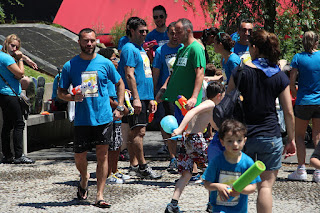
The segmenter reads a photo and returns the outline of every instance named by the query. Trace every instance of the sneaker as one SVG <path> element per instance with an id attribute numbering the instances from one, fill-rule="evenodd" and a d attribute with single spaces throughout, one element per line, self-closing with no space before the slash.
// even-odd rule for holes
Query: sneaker
<path id="1" fill-rule="evenodd" d="M 22 157 L 13 160 L 13 163 L 16 164 L 31 164 L 35 163 L 35 161 L 29 158 L 24 155 L 20 156 Z"/>
<path id="2" fill-rule="evenodd" d="M 124 181 L 121 179 L 117 177 L 113 174 L 107 178 L 106 183 L 107 184 L 123 184 Z"/>
<path id="3" fill-rule="evenodd" d="M 167 171 L 176 171 L 177 169 L 177 162 L 176 158 L 172 158 L 170 161 L 169 165 L 167 169 Z"/>
<path id="4" fill-rule="evenodd" d="M 307 180 L 307 173 L 305 169 L 306 168 L 297 168 L 297 170 L 292 173 L 288 175 L 288 180 L 305 180 L 303 181 Z"/>
<path id="5" fill-rule="evenodd" d="M 145 166 L 147 167 L 143 170 L 140 170 L 140 168 L 138 169 L 137 174 L 139 177 L 144 178 L 156 179 L 160 179 L 162 176 L 162 174 L 159 174 L 152 170 L 152 168 L 148 166 Z"/>
<path id="6" fill-rule="evenodd" d="M 138 165 L 136 166 L 131 166 L 129 167 L 129 171 L 128 172 L 129 176 L 136 176 L 138 171 L 139 166 Z"/>
<path id="7" fill-rule="evenodd" d="M 201 177 L 200 179 L 200 175 L 198 172 L 198 174 L 191 177 L 189 181 L 189 183 L 197 184 L 201 184 L 202 182 Z"/>
<path id="8" fill-rule="evenodd" d="M 212 206 L 210 202 L 209 203 L 208 201 L 207 206 L 206 212 L 211 213 L 213 212 Z"/>
<path id="9" fill-rule="evenodd" d="M 169 153 L 168 149 L 166 145 L 163 145 L 158 151 L 157 153 L 160 154 L 165 154 Z"/>
<path id="10" fill-rule="evenodd" d="M 179 205 L 175 206 L 171 203 L 169 203 L 166 208 L 165 213 L 180 213 L 181 212 L 179 206 L 177 206 Z"/>
<path id="11" fill-rule="evenodd" d="M 319 181 L 320 183 L 320 170 L 316 169 L 313 174 L 313 181 L 318 183 Z"/>
<path id="12" fill-rule="evenodd" d="M 14 158 L 13 157 L 9 158 L 3 157 L 1 161 L 2 164 L 12 164 L 14 162 Z"/>
<path id="13" fill-rule="evenodd" d="M 132 178 L 128 175 L 126 175 L 119 171 L 117 171 L 114 175 L 118 178 L 124 180 L 124 181 L 129 179 Z"/>

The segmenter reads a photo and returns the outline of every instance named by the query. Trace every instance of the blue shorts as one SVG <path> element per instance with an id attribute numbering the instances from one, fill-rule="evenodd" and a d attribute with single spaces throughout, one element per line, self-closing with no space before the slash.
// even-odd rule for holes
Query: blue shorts
<path id="1" fill-rule="evenodd" d="M 245 146 L 245 153 L 249 156 L 255 161 L 259 160 L 263 162 L 266 166 L 266 170 L 279 170 L 281 167 L 281 160 L 282 156 L 283 146 L 282 138 L 280 137 L 256 137 L 252 138 L 248 138 L 246 143 Z"/>
<path id="2" fill-rule="evenodd" d="M 177 105 L 174 105 L 174 116 L 177 120 L 178 124 L 179 124 L 179 126 L 182 121 L 184 117 L 182 114 L 181 110 L 179 109 Z"/>

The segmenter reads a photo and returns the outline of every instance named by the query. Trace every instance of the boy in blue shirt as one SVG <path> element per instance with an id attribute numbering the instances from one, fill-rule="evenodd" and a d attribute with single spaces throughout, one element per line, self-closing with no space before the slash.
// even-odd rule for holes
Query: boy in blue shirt
<path id="1" fill-rule="evenodd" d="M 244 188 L 242 192 L 240 193 L 234 190 L 230 192 L 233 182 L 239 178 L 250 166 L 254 164 L 253 160 L 242 151 L 246 141 L 246 127 L 241 122 L 234 120 L 225 120 L 222 124 L 219 130 L 219 135 L 221 143 L 225 148 L 224 152 L 217 156 L 210 162 L 208 167 L 202 177 L 204 180 L 204 186 L 211 192 L 210 197 L 210 204 L 211 202 L 213 212 L 235 212 L 240 213 L 247 212 L 248 196 L 256 190 L 256 183 L 261 181 L 259 176 L 250 184 Z M 230 196 L 234 197 L 230 202 L 228 200 Z"/>

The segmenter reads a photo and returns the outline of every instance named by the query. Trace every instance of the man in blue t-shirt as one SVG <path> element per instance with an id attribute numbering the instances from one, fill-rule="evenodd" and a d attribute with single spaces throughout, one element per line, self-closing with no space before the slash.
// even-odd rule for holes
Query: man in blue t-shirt
<path id="1" fill-rule="evenodd" d="M 143 43 L 148 32 L 145 20 L 139 18 L 131 21 L 128 26 L 129 32 L 129 42 L 123 46 L 120 59 L 118 70 L 124 80 L 126 88 L 130 90 L 132 94 L 131 100 L 134 111 L 134 115 L 125 116 L 122 124 L 129 123 L 130 128 L 128 142 L 128 149 L 130 156 L 131 170 L 141 177 L 155 179 L 161 178 L 161 175 L 156 174 L 151 168 L 147 166 L 144 156 L 143 149 L 143 141 L 148 121 L 147 109 L 148 105 L 151 113 L 156 112 L 156 104 L 154 100 L 153 86 L 152 73 L 149 59 L 145 51 L 141 46 Z"/>
<path id="2" fill-rule="evenodd" d="M 237 54 L 244 62 L 245 63 L 251 61 L 251 59 L 249 51 L 249 41 L 248 39 L 251 33 L 252 33 L 253 27 L 252 21 L 248 19 L 242 19 L 238 28 L 239 39 L 235 44 L 234 48 L 231 51 Z"/>
<path id="3" fill-rule="evenodd" d="M 162 5 L 158 5 L 153 8 L 153 17 L 156 28 L 147 35 L 145 40 L 146 42 L 150 41 L 155 40 L 157 41 L 158 45 L 154 46 L 154 50 L 158 47 L 164 45 L 164 44 L 169 42 L 169 38 L 167 34 L 167 29 L 166 22 L 167 14 L 165 9 Z"/>
<path id="4" fill-rule="evenodd" d="M 75 134 L 74 148 L 75 154 L 75 160 L 76 166 L 81 176 L 78 188 L 77 197 L 81 200 L 86 200 L 88 196 L 88 181 L 90 177 L 87 168 L 87 151 L 89 151 L 94 147 L 96 148 L 97 164 L 96 174 L 97 178 L 97 191 L 95 205 L 101 208 L 107 208 L 111 206 L 103 200 L 103 191 L 107 177 L 108 167 L 108 150 L 112 135 L 112 123 L 113 119 L 121 119 L 124 108 L 123 104 L 124 98 L 124 84 L 120 76 L 111 61 L 98 54 L 95 53 L 96 41 L 96 33 L 92 29 L 86 28 L 80 31 L 78 42 L 81 49 L 81 53 L 65 63 L 62 70 L 60 82 L 58 90 L 58 97 L 66 101 L 76 101 L 74 122 Z M 113 114 L 110 104 L 107 83 L 109 80 L 117 86 L 117 90 L 119 105 Z M 67 91 L 71 83 L 76 90 L 71 94 Z"/>
<path id="5" fill-rule="evenodd" d="M 169 42 L 158 48 L 156 51 L 155 57 L 153 61 L 153 70 L 152 68 L 153 76 L 154 94 L 156 94 L 165 82 L 166 80 L 171 74 L 173 70 L 173 65 L 175 61 L 177 52 L 183 45 L 179 42 L 177 37 L 175 33 L 175 22 L 171 22 L 168 27 L 167 32 L 169 38 Z M 159 103 L 157 112 L 155 115 L 155 119 L 157 123 L 166 115 L 174 115 L 174 106 L 172 102 L 164 101 L 161 103 Z M 172 171 L 177 169 L 177 160 L 175 159 L 177 142 L 176 140 L 167 143 L 169 153 L 171 158 L 168 170 Z M 172 135 L 165 133 L 161 128 L 162 135 L 164 139 L 170 138 Z"/>

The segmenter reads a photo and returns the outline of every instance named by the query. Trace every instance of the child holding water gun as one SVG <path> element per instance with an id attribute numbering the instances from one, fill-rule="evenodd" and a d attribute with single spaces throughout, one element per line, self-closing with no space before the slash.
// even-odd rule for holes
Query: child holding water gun
<path id="1" fill-rule="evenodd" d="M 225 89 L 223 85 L 219 82 L 213 82 L 208 85 L 207 90 L 207 94 L 208 100 L 204 101 L 198 106 L 192 109 L 186 114 L 178 128 L 174 130 L 172 136 L 181 135 L 187 125 L 188 125 L 187 131 L 183 134 L 182 141 L 182 145 L 179 152 L 178 157 L 178 170 L 181 175 L 180 179 L 177 181 L 171 203 L 168 204 L 165 212 L 180 212 L 178 201 L 181 195 L 184 188 L 192 176 L 193 164 L 196 163 L 200 168 L 204 168 L 207 161 L 206 153 L 207 145 L 206 141 L 202 133 L 210 122 L 214 126 L 216 126 L 213 121 L 213 107 L 221 101 L 224 96 Z M 195 118 L 194 122 L 190 121 Z"/>
<path id="2" fill-rule="evenodd" d="M 249 168 L 254 164 L 253 160 L 242 151 L 246 141 L 246 137 L 245 136 L 247 132 L 246 128 L 241 122 L 234 120 L 225 120 L 222 124 L 219 130 L 219 135 L 221 143 L 225 148 L 224 152 L 217 156 L 210 162 L 208 167 L 202 177 L 204 180 L 204 185 L 211 193 L 210 198 L 210 202 L 212 206 L 212 212 L 228 212 L 243 213 L 247 212 L 248 196 L 256 190 L 256 183 L 261 181 L 259 176 L 256 178 L 240 192 L 238 192 L 234 189 L 230 190 L 232 184 Z M 229 200 L 230 196 L 234 197 L 231 201 Z"/>

